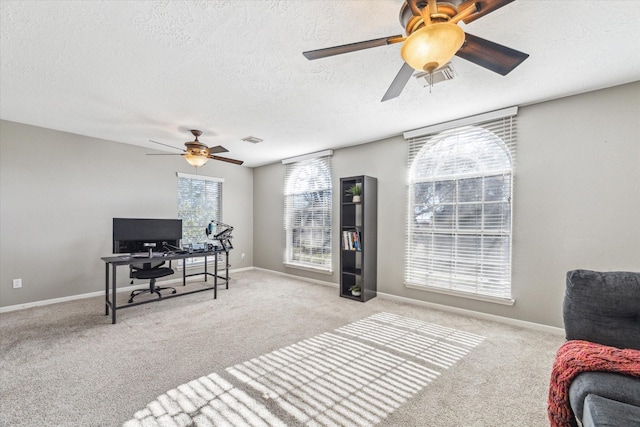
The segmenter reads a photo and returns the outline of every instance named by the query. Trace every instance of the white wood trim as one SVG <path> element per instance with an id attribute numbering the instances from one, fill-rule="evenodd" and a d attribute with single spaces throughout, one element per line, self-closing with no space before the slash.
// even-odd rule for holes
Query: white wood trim
<path id="1" fill-rule="evenodd" d="M 333 154 L 333 150 L 327 150 L 323 151 L 299 156 L 286 159 L 282 159 L 282 164 L 288 164 L 300 161 L 313 159 L 315 158 L 327 156 L 332 156 Z"/>
<path id="2" fill-rule="evenodd" d="M 176 176 L 180 178 L 194 179 L 207 181 L 218 182 L 224 182 L 224 178 L 220 178 L 201 175 L 197 175 L 184 173 L 176 172 Z"/>
<path id="3" fill-rule="evenodd" d="M 402 297 L 384 293 L 378 291 L 376 295 L 382 299 L 417 306 L 431 308 L 443 311 L 485 320 L 489 320 L 504 324 L 521 327 L 528 329 L 546 332 L 558 335 L 565 335 L 565 330 L 561 328 L 500 316 L 464 309 Z M 338 288 L 339 284 L 288 274 L 273 270 L 265 269 L 257 267 L 253 267 L 254 270 L 263 271 L 316 284 Z"/>
<path id="4" fill-rule="evenodd" d="M 254 270 L 266 272 L 290 278 L 297 279 L 316 284 L 338 288 L 339 286 L 338 284 L 331 282 L 323 281 L 315 279 L 290 274 L 273 270 L 266 269 L 258 267 L 253 267 Z"/>
<path id="5" fill-rule="evenodd" d="M 451 121 L 439 124 L 429 126 L 409 131 L 403 133 L 404 139 L 410 139 L 420 137 L 431 133 L 435 133 L 454 128 L 498 119 L 510 116 L 514 116 L 517 114 L 518 106 L 514 106 L 503 109 Z"/>
<path id="6" fill-rule="evenodd" d="M 288 268 L 298 269 L 317 273 L 330 275 L 333 274 L 333 270 L 321 267 L 317 267 L 297 264 L 288 262 L 283 262 L 283 265 Z"/>
<path id="7" fill-rule="evenodd" d="M 105 291 L 103 290 L 75 295 L 51 299 L 19 304 L 10 306 L 0 307 L 0 314 L 15 311 L 36 307 L 43 306 L 70 301 L 95 297 L 103 297 L 104 299 Z M 122 287 L 117 287 L 116 293 L 129 292 L 136 289 L 146 288 L 150 287 L 148 283 L 142 283 L 140 284 Z M 159 281 L 156 283 L 164 285 L 178 283 L 182 283 L 182 277 L 174 278 L 174 279 Z M 242 268 L 229 270 L 229 274 L 254 269 L 251 267 Z M 189 282 L 203 281 L 196 276 L 193 277 L 188 277 L 186 281 Z M 234 280 L 231 276 L 229 280 Z M 109 286 L 111 292 L 111 283 Z"/>
<path id="8" fill-rule="evenodd" d="M 511 298 L 502 298 L 479 294 L 475 294 L 468 292 L 464 292 L 424 285 L 419 285 L 404 283 L 405 287 L 407 288 L 430 292 L 477 300 L 493 303 L 511 306 L 515 305 L 515 300 Z"/>
<path id="9" fill-rule="evenodd" d="M 430 308 L 481 319 L 494 321 L 505 324 L 551 333 L 558 335 L 564 335 L 564 329 L 536 323 L 525 321 L 464 309 L 397 296 L 380 292 L 377 292 L 377 296 L 383 299 L 401 303 Z M 0 307 L 0 314 L 29 308 L 86 298 L 104 296 L 104 290 L 94 292 L 71 296 L 15 305 L 12 306 Z M 304 281 L 320 285 L 332 287 L 337 289 L 339 284 L 290 274 L 272 270 L 256 267 L 246 267 L 242 268 L 229 270 L 229 274 L 244 271 L 257 270 Z M 148 285 L 130 286 L 117 288 L 117 292 L 129 292 L 134 289 L 142 287 L 147 287 Z M 166 284 L 176 282 L 182 282 L 181 278 L 161 282 Z"/>
<path id="10" fill-rule="evenodd" d="M 509 325 L 522 327 L 524 328 L 546 332 L 558 335 L 565 335 L 565 329 L 506 317 L 480 312 L 428 302 L 377 292 L 377 296 L 382 299 L 429 308 L 437 309 L 443 311 L 467 316 L 485 320 L 489 320 Z"/>

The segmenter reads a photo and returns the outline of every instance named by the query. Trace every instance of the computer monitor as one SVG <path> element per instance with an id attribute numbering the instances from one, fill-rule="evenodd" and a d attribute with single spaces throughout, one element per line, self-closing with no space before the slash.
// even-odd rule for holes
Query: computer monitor
<path id="1" fill-rule="evenodd" d="M 182 219 L 153 219 L 131 218 L 113 218 L 113 253 L 128 253 L 147 252 L 151 249 L 155 252 L 160 252 L 167 248 L 178 248 L 182 237 Z"/>

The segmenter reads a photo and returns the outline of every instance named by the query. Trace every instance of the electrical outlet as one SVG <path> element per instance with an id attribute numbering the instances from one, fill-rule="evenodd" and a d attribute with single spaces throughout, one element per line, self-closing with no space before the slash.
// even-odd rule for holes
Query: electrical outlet
<path id="1" fill-rule="evenodd" d="M 23 287 L 22 286 L 22 279 L 20 278 L 16 279 L 13 279 L 13 287 L 14 289 Z"/>
<path id="2" fill-rule="evenodd" d="M 243 252 L 241 255 L 241 261 L 244 261 L 245 259 L 245 255 Z"/>

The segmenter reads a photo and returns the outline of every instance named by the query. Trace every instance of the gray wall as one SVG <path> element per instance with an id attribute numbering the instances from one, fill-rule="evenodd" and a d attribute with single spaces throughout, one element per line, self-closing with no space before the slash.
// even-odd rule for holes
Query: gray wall
<path id="1" fill-rule="evenodd" d="M 152 150 L 0 120 L 0 306 L 8 306 L 104 290 L 104 264 L 99 258 L 111 254 L 112 217 L 176 218 L 177 214 L 177 172 L 196 173 L 180 156 L 145 156 Z M 233 268 L 253 265 L 253 169 L 214 161 L 197 170 L 199 174 L 223 178 L 223 221 L 234 226 L 234 247 L 230 259 Z M 23 278 L 23 288 L 12 289 L 13 278 Z M 124 285 L 127 273 L 123 267 L 120 276 Z M 240 260 L 240 253 L 246 253 L 245 262 Z"/>
<path id="2" fill-rule="evenodd" d="M 404 288 L 403 281 L 406 204 L 406 143 L 400 136 L 333 152 L 334 188 L 338 188 L 339 177 L 366 174 L 379 178 L 378 289 L 382 293 L 560 327 L 565 271 L 576 268 L 640 271 L 640 124 L 640 82 L 635 83 L 520 108 L 518 119 L 518 152 L 514 201 L 513 295 L 517 301 L 512 307 Z M 113 216 L 148 217 L 175 217 L 177 208 L 176 172 L 195 173 L 180 157 L 144 155 L 151 150 L 0 120 L 0 303 L 2 307 L 103 290 L 104 266 L 99 258 L 111 252 L 111 220 Z M 320 280 L 338 283 L 338 193 L 334 194 L 334 274 L 325 275 L 284 267 L 283 193 L 284 166 L 278 163 L 252 169 L 211 161 L 199 173 L 224 178 L 223 221 L 235 226 L 231 267 L 254 266 Z M 23 278 L 23 289 L 12 289 L 13 278 Z M 246 261 L 240 262 L 240 253 L 246 253 Z"/>
<path id="3" fill-rule="evenodd" d="M 513 295 L 517 303 L 508 306 L 405 288 L 403 280 L 406 209 L 406 173 L 407 145 L 402 136 L 335 151 L 333 159 L 334 188 L 338 188 L 340 177 L 364 174 L 377 177 L 379 186 L 378 239 L 378 290 L 384 293 L 558 327 L 562 327 L 561 309 L 566 271 L 578 268 L 601 270 L 625 270 L 640 271 L 640 100 L 640 82 L 519 108 L 518 117 L 518 150 L 514 194 L 513 266 Z M 335 283 L 339 283 L 338 194 L 334 194 L 334 272 L 331 276 L 283 267 L 283 195 L 284 165 L 272 164 L 254 169 L 254 265 L 259 267 Z"/>

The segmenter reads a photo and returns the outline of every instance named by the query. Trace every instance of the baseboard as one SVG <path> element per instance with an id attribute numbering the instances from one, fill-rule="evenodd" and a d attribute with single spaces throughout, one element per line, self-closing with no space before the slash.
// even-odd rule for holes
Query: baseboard
<path id="1" fill-rule="evenodd" d="M 252 266 L 248 266 L 250 267 L 245 267 L 233 269 L 230 269 L 229 272 L 230 274 L 233 273 L 241 272 L 246 271 L 250 271 L 254 269 L 256 269 Z"/>
<path id="2" fill-rule="evenodd" d="M 100 296 L 104 296 L 105 294 L 104 290 L 93 292 L 44 300 L 21 304 L 3 307 L 0 307 L 0 314 L 3 313 L 26 309 L 36 307 L 43 306 L 65 302 L 82 299 L 90 298 Z M 148 287 L 148 283 L 147 285 L 134 285 L 117 288 L 117 293 L 128 292 L 141 288 Z M 170 283 L 167 281 L 163 283 Z"/>
<path id="3" fill-rule="evenodd" d="M 253 270 L 261 271 L 270 273 L 290 278 L 297 279 L 316 284 L 338 288 L 339 286 L 338 284 L 331 282 L 323 281 L 315 279 L 309 278 L 304 277 L 278 271 L 256 267 L 252 267 Z"/>
<path id="4" fill-rule="evenodd" d="M 464 309 L 402 297 L 394 295 L 378 292 L 377 297 L 401 303 L 436 309 L 438 310 L 496 322 L 560 335 L 564 335 L 564 329 L 536 323 Z M 88 293 L 21 304 L 3 307 L 0 307 L 0 314 L 24 309 L 69 301 L 100 296 L 104 296 L 104 291 L 97 291 Z M 294 275 L 273 270 L 250 266 L 231 270 L 230 269 L 229 274 L 253 270 L 266 272 L 311 283 L 337 288 L 340 286 L 335 283 Z M 143 284 L 117 288 L 117 293 L 126 292 L 130 292 L 136 289 L 147 287 L 148 285 Z M 183 278 L 176 278 L 174 279 L 158 282 L 164 284 L 181 283 Z M 201 281 L 196 278 L 187 278 L 187 281 Z"/>
<path id="5" fill-rule="evenodd" d="M 434 303 L 417 300 L 384 293 L 378 292 L 377 297 L 388 300 L 401 303 L 436 309 L 442 311 L 463 315 L 480 319 L 493 321 L 504 324 L 560 335 L 565 335 L 564 329 L 547 325 L 531 322 L 470 310 Z"/>
<path id="6" fill-rule="evenodd" d="M 104 290 L 63 297 L 44 300 L 20 304 L 10 306 L 0 307 L 0 314 L 15 311 L 36 307 L 76 300 L 90 298 L 100 296 L 104 296 Z M 140 284 L 122 287 L 117 287 L 116 293 L 130 292 L 134 290 L 148 287 L 149 284 Z M 158 285 L 170 285 L 176 283 L 182 283 L 183 278 L 175 278 L 167 280 L 157 281 Z M 229 274 L 252 270 L 254 267 L 243 267 L 245 268 L 231 269 L 229 270 Z M 186 281 L 188 282 L 203 281 L 196 277 L 188 277 Z"/>
<path id="7" fill-rule="evenodd" d="M 485 320 L 489 320 L 504 324 L 521 327 L 533 330 L 541 331 L 563 336 L 565 333 L 564 329 L 547 325 L 494 315 L 481 312 L 453 307 L 445 305 L 422 301 L 379 292 L 377 292 L 377 297 L 396 302 L 435 309 L 442 311 L 458 314 Z M 265 269 L 257 267 L 253 267 L 254 270 L 262 271 L 297 279 L 312 283 L 339 288 L 339 284 L 288 274 L 273 270 Z"/>

